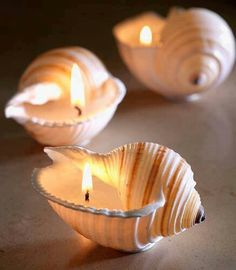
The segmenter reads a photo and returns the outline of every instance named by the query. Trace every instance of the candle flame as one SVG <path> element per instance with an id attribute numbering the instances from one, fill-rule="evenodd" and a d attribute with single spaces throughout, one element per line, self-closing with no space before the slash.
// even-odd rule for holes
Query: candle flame
<path id="1" fill-rule="evenodd" d="M 77 64 L 73 64 L 71 71 L 71 83 L 70 88 L 71 104 L 78 107 L 83 108 L 85 105 L 85 92 L 83 80 L 82 75 L 80 69 Z"/>
<path id="2" fill-rule="evenodd" d="M 82 192 L 85 192 L 92 191 L 93 187 L 93 185 L 91 171 L 89 163 L 86 163 L 84 167 L 82 182 Z"/>
<path id="3" fill-rule="evenodd" d="M 140 43 L 144 45 L 150 45 L 152 42 L 152 32 L 149 26 L 145 26 L 141 29 L 140 34 Z"/>

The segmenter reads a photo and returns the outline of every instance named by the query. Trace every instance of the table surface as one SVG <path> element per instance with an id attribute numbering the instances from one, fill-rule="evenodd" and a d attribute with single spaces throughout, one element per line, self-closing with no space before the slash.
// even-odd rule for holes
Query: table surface
<path id="1" fill-rule="evenodd" d="M 20 13 L 5 5 L 1 13 L 9 22 L 2 25 L 8 25 L 9 32 L 3 31 L 3 36 L 7 39 L 1 45 L 1 64 L 1 79 L 0 104 L 2 108 L 16 90 L 17 80 L 28 62 L 40 52 L 47 49 L 68 44 L 80 44 L 95 51 L 104 61 L 113 74 L 122 79 L 127 84 L 128 92 L 109 125 L 87 146 L 92 150 L 105 152 L 125 143 L 140 141 L 153 141 L 167 146 L 178 152 L 191 164 L 207 217 L 205 222 L 179 235 L 164 239 L 149 251 L 135 254 L 128 254 L 102 247 L 72 231 L 53 211 L 45 200 L 32 189 L 30 178 L 33 168 L 47 165 L 50 161 L 43 152 L 43 147 L 28 136 L 22 127 L 11 120 L 7 120 L 1 114 L 0 192 L 0 269 L 100 269 L 211 269 L 236 269 L 236 263 L 236 210 L 236 106 L 236 93 L 235 89 L 236 79 L 236 69 L 234 69 L 229 78 L 218 88 L 208 92 L 198 101 L 191 103 L 175 103 L 164 99 L 139 84 L 130 74 L 120 60 L 110 32 L 111 25 L 120 19 L 118 14 L 104 16 L 103 10 L 119 8 L 104 4 L 98 7 L 90 5 L 100 21 L 95 35 L 104 28 L 104 32 L 109 38 L 97 39 L 97 48 L 89 33 L 94 23 L 84 3 L 80 13 L 82 22 L 76 24 L 76 29 L 70 27 L 72 22 L 80 19 L 76 16 L 73 5 L 62 12 L 62 9 L 56 9 L 53 22 L 49 15 L 45 17 L 34 7 L 22 8 L 18 6 Z M 229 4 L 226 8 L 217 5 L 216 10 L 223 13 L 235 27 L 232 8 Z M 123 10 L 122 17 L 127 17 L 131 6 L 123 4 L 118 10 Z M 88 24 L 88 32 L 83 33 L 81 24 Z M 28 18 L 35 27 L 35 32 L 30 28 Z M 141 11 L 142 7 L 138 5 L 134 11 Z M 81 35 L 74 38 L 77 30 Z M 63 12 L 63 20 L 59 17 Z M 27 36 L 29 31 L 31 39 Z M 167 11 L 163 7 L 162 12 Z"/>

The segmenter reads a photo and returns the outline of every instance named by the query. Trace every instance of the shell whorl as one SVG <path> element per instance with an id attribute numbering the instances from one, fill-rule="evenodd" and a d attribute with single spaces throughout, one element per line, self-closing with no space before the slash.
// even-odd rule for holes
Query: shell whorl
<path id="1" fill-rule="evenodd" d="M 137 210 L 157 202 L 164 206 L 160 208 L 153 209 L 150 227 L 149 237 L 154 243 L 156 238 L 172 235 L 176 234 L 200 222 L 195 222 L 201 206 L 200 196 L 194 188 L 196 183 L 193 178 L 193 173 L 189 164 L 178 154 L 169 148 L 153 143 L 135 143 L 123 146 L 114 150 L 107 154 L 98 154 L 81 148 L 69 147 L 47 148 L 46 153 L 55 161 L 69 159 L 71 163 L 82 169 L 88 160 L 91 165 L 93 174 L 105 182 L 117 188 L 125 210 Z"/>
<path id="2" fill-rule="evenodd" d="M 209 10 L 201 8 L 192 8 L 187 10 L 181 9 L 172 9 L 169 16 L 165 19 L 152 12 L 146 12 L 117 24 L 114 28 L 113 32 L 117 42 L 118 48 L 122 58 L 129 69 L 141 82 L 149 88 L 169 98 L 179 98 L 186 97 L 203 92 L 218 85 L 226 79 L 233 67 L 235 60 L 235 40 L 232 32 L 225 20 L 215 13 Z M 146 24 L 151 28 L 153 35 L 153 43 L 149 46 L 144 46 L 140 44 L 139 37 L 141 26 Z"/>
<path id="3" fill-rule="evenodd" d="M 31 85 L 40 83 L 45 82 L 49 83 L 55 82 L 62 90 L 65 95 L 69 94 L 70 88 L 70 80 L 71 68 L 74 63 L 78 64 L 81 71 L 87 94 L 99 87 L 109 76 L 109 74 L 105 67 L 98 57 L 88 50 L 80 47 L 66 47 L 51 50 L 38 56 L 27 68 L 20 79 L 19 88 L 20 91 Z"/>
<path id="4" fill-rule="evenodd" d="M 156 61 L 156 70 L 163 88 L 167 90 L 167 95 L 186 95 L 201 92 L 211 87 L 216 86 L 224 80 L 231 70 L 235 60 L 235 44 L 234 37 L 231 30 L 225 21 L 220 16 L 213 12 L 202 8 L 192 8 L 192 9 L 180 11 L 176 10 L 172 11 L 168 18 L 161 34 L 162 48 L 157 52 Z"/>

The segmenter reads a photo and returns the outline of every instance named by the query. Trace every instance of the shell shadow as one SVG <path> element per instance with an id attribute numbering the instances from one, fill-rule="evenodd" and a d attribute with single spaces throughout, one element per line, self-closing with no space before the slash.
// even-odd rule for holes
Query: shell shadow
<path id="1" fill-rule="evenodd" d="M 68 265 L 68 268 L 75 268 L 84 266 L 86 268 L 90 266 L 95 266 L 95 265 L 104 270 L 109 269 L 116 269 L 117 265 L 119 265 L 119 269 L 135 269 L 138 265 L 138 269 L 142 269 L 146 270 L 153 269 L 154 263 L 157 270 L 161 265 L 165 264 L 165 259 L 166 248 L 162 247 L 162 248 L 155 246 L 149 250 L 143 252 L 133 253 L 128 253 L 100 246 L 91 242 L 91 247 L 88 249 L 81 249 L 79 253 L 71 259 Z M 157 257 L 159 259 L 152 259 Z"/>
<path id="2" fill-rule="evenodd" d="M 39 238 L 34 239 L 19 237 L 14 237 L 10 240 L 6 238 L 2 239 L 2 246 L 0 243 L 0 261 L 1 269 L 42 269 L 46 270 L 53 269 L 101 269 L 105 270 L 112 269 L 141 269 L 145 270 L 154 269 L 171 269 L 179 270 L 178 264 L 174 263 L 176 259 L 172 257 L 170 250 L 169 252 L 168 242 L 164 241 L 155 245 L 152 249 L 144 252 L 134 253 L 125 253 L 109 248 L 103 247 L 65 228 L 65 232 L 61 234 L 60 238 L 51 231 L 46 230 Z M 55 231 L 55 227 L 50 229 Z"/>
<path id="3" fill-rule="evenodd" d="M 130 255 L 129 254 L 121 251 L 119 251 L 101 246 L 90 241 L 90 247 L 85 249 L 86 248 L 81 248 L 79 252 L 73 257 L 71 259 L 68 264 L 69 269 L 70 268 L 74 268 L 85 265 L 89 265 L 94 264 L 98 261 L 100 265 L 102 261 L 110 260 L 126 256 Z"/>
<path id="4" fill-rule="evenodd" d="M 127 92 L 127 93 L 123 101 L 119 106 L 119 113 L 124 113 L 131 110 L 135 110 L 135 108 L 144 108 L 146 107 L 151 108 L 149 107 L 163 106 L 172 105 L 170 104 L 174 103 L 166 99 L 160 95 L 151 91 L 149 91 L 145 89 L 145 90 L 134 90 Z"/>
<path id="5" fill-rule="evenodd" d="M 35 155 L 42 153 L 43 151 L 44 146 L 39 144 L 34 140 L 25 132 L 22 130 L 18 130 L 23 128 L 20 127 L 18 128 L 16 123 L 15 122 L 13 127 L 13 125 L 9 125 L 7 128 L 9 129 L 9 127 L 14 130 L 5 134 L 1 137 L 1 147 L 0 158 L 0 162 L 7 162 L 7 161 Z"/>
<path id="6" fill-rule="evenodd" d="M 123 101 L 119 106 L 119 110 L 118 108 L 119 113 L 125 113 L 129 111 L 133 111 L 136 109 L 140 109 L 140 108 L 144 109 L 147 108 L 170 107 L 178 106 L 181 104 L 185 106 L 190 106 L 195 103 L 191 101 L 186 98 L 178 98 L 180 99 L 174 98 L 169 98 L 164 97 L 156 92 L 150 90 L 144 87 L 142 88 L 133 89 L 130 91 L 128 91 Z"/>

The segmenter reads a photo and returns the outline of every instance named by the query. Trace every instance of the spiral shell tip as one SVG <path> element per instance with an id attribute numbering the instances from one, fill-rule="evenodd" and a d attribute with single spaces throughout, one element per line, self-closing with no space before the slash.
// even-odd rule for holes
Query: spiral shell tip
<path id="1" fill-rule="evenodd" d="M 201 205 L 199 208 L 195 221 L 195 224 L 199 224 L 203 222 L 204 221 L 206 217 L 205 216 L 205 211 L 203 206 Z"/>

